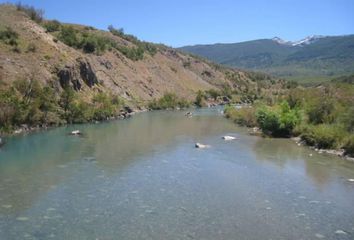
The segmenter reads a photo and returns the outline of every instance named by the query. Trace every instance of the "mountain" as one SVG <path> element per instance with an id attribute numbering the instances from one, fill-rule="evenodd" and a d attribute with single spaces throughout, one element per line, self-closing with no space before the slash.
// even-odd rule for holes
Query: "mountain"
<path id="1" fill-rule="evenodd" d="M 128 100 L 134 100 L 146 101 L 160 97 L 166 92 L 174 92 L 180 96 L 192 99 L 197 91 L 210 89 L 232 84 L 227 78 L 225 73 L 231 71 L 240 75 L 245 82 L 251 81 L 246 72 L 217 67 L 212 63 L 180 52 L 166 46 L 143 42 L 132 36 L 113 28 L 111 32 L 99 30 L 92 27 L 72 24 L 65 24 L 54 21 L 43 21 L 38 23 L 30 19 L 25 12 L 16 10 L 16 6 L 4 4 L 0 8 L 0 29 L 3 33 L 0 37 L 0 79 L 5 85 L 9 85 L 17 79 L 26 79 L 33 74 L 41 83 L 52 82 L 61 86 L 69 85 L 79 92 L 108 90 L 121 96 Z M 7 29 L 11 29 L 17 37 L 16 44 L 8 43 L 6 39 Z"/>
<path id="2" fill-rule="evenodd" d="M 44 126 L 69 122 L 83 122 L 106 119 L 129 108 L 147 108 L 154 99 L 159 99 L 166 95 L 166 100 L 175 103 L 177 97 L 181 103 L 192 102 L 200 91 L 237 93 L 246 100 L 255 97 L 256 93 L 275 92 L 285 83 L 271 78 L 267 75 L 228 68 L 163 45 L 140 41 L 134 36 L 125 33 L 120 29 L 109 26 L 109 31 L 98 30 L 92 27 L 44 19 L 42 11 L 19 3 L 18 5 L 4 4 L 0 5 L 0 129 L 8 131 L 26 124 Z"/>
<path id="3" fill-rule="evenodd" d="M 294 46 L 303 46 L 311 44 L 322 38 L 324 38 L 327 36 L 317 35 L 312 35 L 298 41 L 293 42 L 291 41 L 287 41 L 282 39 L 278 37 L 275 37 L 271 39 L 273 41 L 283 45 Z"/>
<path id="4" fill-rule="evenodd" d="M 278 77 L 284 77 L 290 79 L 329 79 L 335 76 L 344 75 L 354 73 L 354 35 L 336 36 L 321 36 L 315 35 L 296 42 L 286 41 L 278 37 L 271 39 L 263 39 L 238 43 L 187 46 L 180 48 L 180 50 L 201 56 L 224 65 L 236 68 L 261 71 L 271 74 Z"/>

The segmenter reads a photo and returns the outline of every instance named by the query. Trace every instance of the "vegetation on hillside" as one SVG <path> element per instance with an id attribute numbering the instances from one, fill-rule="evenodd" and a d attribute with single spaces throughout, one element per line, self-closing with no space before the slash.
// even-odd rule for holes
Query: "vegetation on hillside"
<path id="1" fill-rule="evenodd" d="M 44 10 L 35 8 L 35 7 L 28 5 L 20 3 L 22 2 L 17 2 L 19 3 L 16 3 L 16 9 L 23 12 L 27 15 L 34 21 L 38 23 L 41 23 L 44 19 Z"/>
<path id="2" fill-rule="evenodd" d="M 67 88 L 59 94 L 55 87 L 49 86 L 42 86 L 33 76 L 29 81 L 23 80 L 19 80 L 14 83 L 12 87 L 0 90 L 0 133 L 8 133 L 20 127 L 24 124 L 28 127 L 45 126 L 54 126 L 69 123 L 84 123 L 93 120 L 105 120 L 110 117 L 116 116 L 123 105 L 123 101 L 119 97 L 104 93 L 96 93 L 91 100 L 85 100 L 77 96 L 79 93 L 75 92 L 72 88 Z"/>
<path id="3" fill-rule="evenodd" d="M 115 29 L 111 24 L 108 28 L 113 35 L 118 36 L 134 44 L 136 46 L 128 46 L 119 44 L 111 37 L 109 37 L 97 31 L 93 31 L 94 29 L 89 27 L 83 28 L 78 28 L 72 25 L 65 25 L 55 20 L 51 21 L 46 21 L 43 26 L 45 27 L 47 31 L 51 33 L 64 43 L 69 46 L 78 49 L 80 49 L 86 53 L 94 53 L 98 55 L 103 54 L 106 50 L 110 50 L 114 49 L 119 51 L 125 56 L 130 59 L 134 61 L 138 61 L 143 59 L 145 51 L 152 56 L 157 53 L 157 48 L 154 44 L 138 40 L 135 36 L 131 35 L 124 34 L 123 29 Z"/>
<path id="4" fill-rule="evenodd" d="M 151 101 L 148 105 L 149 108 L 153 110 L 157 110 L 170 109 L 170 110 L 180 108 L 187 108 L 190 106 L 190 102 L 189 102 L 186 100 L 178 97 L 176 94 L 172 93 L 166 93 L 159 99 L 155 99 Z"/>
<path id="5" fill-rule="evenodd" d="M 59 40 L 71 47 L 81 50 L 86 53 L 93 53 L 99 55 L 103 54 L 106 50 L 110 50 L 114 49 L 120 52 L 128 58 L 134 61 L 142 60 L 145 52 L 153 56 L 156 54 L 158 49 L 156 45 L 148 42 L 141 41 L 133 35 L 125 34 L 123 29 L 116 29 L 111 25 L 107 28 L 112 34 L 128 41 L 136 46 L 129 46 L 120 44 L 111 37 L 107 36 L 101 32 L 91 27 L 80 28 L 74 25 L 63 24 L 56 20 L 44 20 L 44 11 L 29 5 L 25 5 L 20 2 L 16 4 L 16 9 L 23 12 L 34 21 L 40 24 L 45 28 L 47 32 L 52 34 Z M 0 40 L 1 40 L 17 49 L 17 35 L 10 29 L 1 32 Z"/>
<path id="6" fill-rule="evenodd" d="M 14 46 L 18 44 L 17 42 L 18 38 L 18 33 L 11 29 L 13 28 L 10 27 L 6 27 L 6 29 L 0 31 L 0 40 L 4 42 L 4 43 L 9 45 Z"/>
<path id="7" fill-rule="evenodd" d="M 309 145 L 325 149 L 338 149 L 343 148 L 347 154 L 353 156 L 354 152 L 354 85 L 346 83 L 330 83 L 314 88 L 295 88 L 291 90 L 274 104 L 267 104 L 263 101 L 257 101 L 252 107 L 239 110 L 230 106 L 225 109 L 226 116 L 239 124 L 251 127 L 259 127 L 265 135 L 277 137 L 283 137 L 298 136 Z"/>
<path id="8" fill-rule="evenodd" d="M 138 38 L 133 35 L 124 33 L 124 29 L 122 28 L 116 29 L 113 25 L 109 25 L 108 28 L 109 31 L 114 35 L 122 38 L 130 42 L 134 43 L 137 47 L 138 50 L 142 52 L 146 52 L 153 56 L 157 53 L 158 48 L 157 48 L 156 44 L 151 43 L 139 40 Z M 125 52 L 127 50 L 123 48 Z"/>

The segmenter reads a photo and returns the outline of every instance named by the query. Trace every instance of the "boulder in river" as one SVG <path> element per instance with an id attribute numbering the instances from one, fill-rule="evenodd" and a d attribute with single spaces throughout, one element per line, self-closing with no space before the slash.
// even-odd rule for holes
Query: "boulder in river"
<path id="1" fill-rule="evenodd" d="M 197 148 L 208 148 L 211 146 L 209 145 L 205 145 L 200 143 L 196 143 L 195 146 Z"/>
<path id="2" fill-rule="evenodd" d="M 234 140 L 238 138 L 231 136 L 226 136 L 228 135 L 222 137 L 222 139 L 224 139 L 226 141 Z"/>
<path id="3" fill-rule="evenodd" d="M 70 135 L 79 136 L 83 134 L 78 130 L 74 130 L 70 132 Z"/>
<path id="4" fill-rule="evenodd" d="M 192 117 L 192 112 L 187 112 L 185 115 L 185 116 L 190 117 Z"/>

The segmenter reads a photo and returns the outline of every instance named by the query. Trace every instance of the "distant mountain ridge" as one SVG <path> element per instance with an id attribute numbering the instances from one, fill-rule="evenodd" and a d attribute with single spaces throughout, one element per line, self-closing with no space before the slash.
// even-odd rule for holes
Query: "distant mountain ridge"
<path id="1" fill-rule="evenodd" d="M 283 44 L 293 46 L 303 46 L 311 44 L 315 42 L 319 39 L 327 37 L 328 36 L 318 35 L 312 35 L 297 41 L 286 41 L 278 37 L 276 37 L 272 38 L 272 40 L 280 44 Z"/>
<path id="2" fill-rule="evenodd" d="M 331 78 L 342 75 L 346 75 L 354 73 L 354 35 L 330 36 L 313 35 L 298 41 L 293 42 L 284 40 L 278 37 L 270 39 L 262 39 L 237 43 L 186 46 L 179 49 L 218 62 L 218 63 L 237 68 L 261 71 L 271 74 L 278 77 L 284 77 L 290 79 L 320 79 Z"/>

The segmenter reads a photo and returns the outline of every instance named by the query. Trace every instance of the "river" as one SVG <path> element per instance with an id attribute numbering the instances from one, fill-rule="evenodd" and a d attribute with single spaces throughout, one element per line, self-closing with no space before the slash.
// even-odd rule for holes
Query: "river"
<path id="1" fill-rule="evenodd" d="M 246 129 L 238 127 L 221 115 L 220 108 L 195 110 L 192 118 L 185 117 L 183 111 L 170 112 L 161 111 L 138 114 L 129 119 L 97 124 L 73 125 L 7 139 L 7 144 L 0 151 L 0 240 L 35 239 L 90 239 L 94 240 L 121 239 L 322 239 L 354 239 L 354 183 L 348 180 L 354 178 L 354 164 L 334 156 L 319 154 L 305 147 L 299 147 L 289 139 L 268 139 L 248 135 Z M 66 134 L 76 128 L 84 133 L 84 137 L 70 136 Z M 194 149 L 195 141 L 212 146 L 206 149 Z M 225 141 L 220 138 L 226 134 L 238 137 L 233 141 Z"/>

